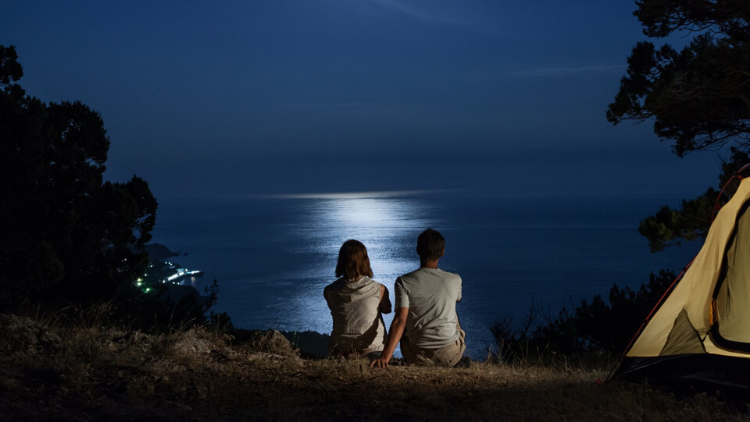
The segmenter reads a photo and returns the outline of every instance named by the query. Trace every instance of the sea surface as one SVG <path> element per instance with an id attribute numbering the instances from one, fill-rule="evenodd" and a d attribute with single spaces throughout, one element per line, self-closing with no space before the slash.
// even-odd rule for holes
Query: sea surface
<path id="1" fill-rule="evenodd" d="M 395 278 L 418 267 L 419 262 L 415 251 L 417 235 L 428 226 L 436 229 L 446 237 L 446 252 L 439 265 L 442 269 L 460 274 L 463 280 L 463 299 L 457 307 L 472 358 L 481 359 L 493 343 L 488 327 L 495 320 L 510 317 L 519 322 L 527 315 L 533 303 L 554 315 L 563 307 L 571 308 L 599 293 L 606 298 L 611 285 L 638 287 L 660 268 L 681 270 L 699 250 L 699 241 L 652 255 L 646 240 L 637 232 L 638 222 L 665 204 L 677 205 L 677 200 L 637 194 L 579 195 L 505 195 L 488 191 L 418 191 L 304 195 L 253 196 L 208 200 L 175 199 L 160 203 L 154 240 L 184 254 L 173 260 L 190 269 L 204 270 L 205 276 L 198 280 L 198 288 L 216 279 L 221 289 L 216 310 L 228 312 L 237 328 L 331 332 L 332 321 L 323 296 L 324 287 L 335 280 L 334 271 L 339 248 L 346 239 L 357 239 L 367 246 L 375 279 L 388 287 L 392 301 Z M 392 314 L 384 316 L 389 326 Z"/>

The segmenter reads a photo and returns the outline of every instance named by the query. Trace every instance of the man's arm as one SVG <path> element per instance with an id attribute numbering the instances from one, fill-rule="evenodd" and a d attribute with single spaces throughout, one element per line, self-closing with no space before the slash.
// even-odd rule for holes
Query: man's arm
<path id="1" fill-rule="evenodd" d="M 405 328 L 409 310 L 409 308 L 402 308 L 404 307 L 396 309 L 395 315 L 390 328 L 388 341 L 381 355 L 381 358 L 373 360 L 370 364 L 371 367 L 383 368 L 387 368 L 390 360 L 401 338 Z"/>

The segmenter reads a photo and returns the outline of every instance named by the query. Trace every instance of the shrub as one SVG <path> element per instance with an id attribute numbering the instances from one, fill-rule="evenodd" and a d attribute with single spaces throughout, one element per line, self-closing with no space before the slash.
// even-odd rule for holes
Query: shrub
<path id="1" fill-rule="evenodd" d="M 658 274 L 651 274 L 648 284 L 642 284 L 638 290 L 613 285 L 609 292 L 608 303 L 599 295 L 595 295 L 590 303 L 585 300 L 571 311 L 563 308 L 554 318 L 551 313 L 532 301 L 529 313 L 519 326 L 515 325 L 512 318 L 508 317 L 494 322 L 489 327 L 498 347 L 493 353 L 502 361 L 511 361 L 537 359 L 553 356 L 570 356 L 596 352 L 615 354 L 623 351 L 653 308 L 671 285 L 675 278 L 674 272 L 670 270 L 661 270 Z"/>

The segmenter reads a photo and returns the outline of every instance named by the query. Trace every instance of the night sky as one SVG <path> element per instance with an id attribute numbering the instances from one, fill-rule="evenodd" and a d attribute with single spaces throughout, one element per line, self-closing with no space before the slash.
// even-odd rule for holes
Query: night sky
<path id="1" fill-rule="evenodd" d="M 605 119 L 605 109 L 616 94 L 629 52 L 638 40 L 644 40 L 632 0 L 594 0 L 515 2 L 492 0 L 306 0 L 138 2 L 50 1 L 4 1 L 0 15 L 0 45 L 15 45 L 25 74 L 19 84 L 44 101 L 80 100 L 102 114 L 111 142 L 106 178 L 123 182 L 135 173 L 148 181 L 157 198 L 224 197 L 276 193 L 331 192 L 415 189 L 492 189 L 507 193 L 591 191 L 595 192 L 664 193 L 665 197 L 695 196 L 714 183 L 718 159 L 716 153 L 701 153 L 681 160 L 653 135 L 650 123 L 611 125 Z"/>

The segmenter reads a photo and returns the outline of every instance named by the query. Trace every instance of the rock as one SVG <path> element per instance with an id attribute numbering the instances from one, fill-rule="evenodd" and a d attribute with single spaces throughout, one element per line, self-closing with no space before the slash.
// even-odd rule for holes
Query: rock
<path id="1" fill-rule="evenodd" d="M 254 348 L 259 351 L 282 356 L 293 357 L 298 357 L 299 351 L 293 347 L 289 340 L 282 334 L 278 331 L 274 330 L 267 330 L 269 331 L 257 333 L 253 341 Z"/>
<path id="2" fill-rule="evenodd" d="M 9 356 L 21 355 L 34 356 L 40 351 L 45 348 L 57 348 L 61 343 L 61 339 L 53 333 L 47 327 L 28 318 L 14 315 L 4 314 L 0 316 L 0 353 Z"/>
<path id="3" fill-rule="evenodd" d="M 200 339 L 196 339 L 188 338 L 186 339 L 181 339 L 175 343 L 174 348 L 174 352 L 179 355 L 196 355 L 207 354 L 211 352 L 211 348 L 206 340 Z"/>
<path id="4" fill-rule="evenodd" d="M 238 360 L 240 358 L 240 354 L 236 351 L 229 347 L 224 347 L 219 349 L 211 351 L 211 357 L 215 360 L 219 362 L 230 361 Z"/>
<path id="5" fill-rule="evenodd" d="M 203 338 L 200 338 L 198 330 L 190 330 L 179 336 L 173 347 L 174 354 L 183 355 L 199 355 L 208 354 L 216 347 Z"/>

